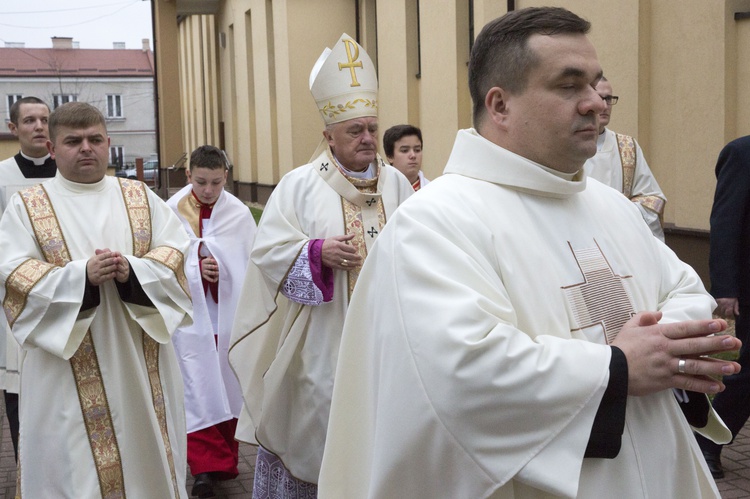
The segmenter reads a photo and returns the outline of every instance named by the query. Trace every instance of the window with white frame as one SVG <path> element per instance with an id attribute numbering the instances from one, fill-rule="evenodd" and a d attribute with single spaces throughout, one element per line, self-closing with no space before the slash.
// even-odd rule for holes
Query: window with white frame
<path id="1" fill-rule="evenodd" d="M 118 168 L 122 168 L 124 164 L 124 150 L 123 146 L 110 146 L 110 165 L 113 165 Z"/>
<path id="2" fill-rule="evenodd" d="M 10 110 L 12 106 L 16 101 L 20 100 L 23 96 L 24 95 L 18 94 L 8 94 L 7 97 L 7 119 L 10 119 Z"/>
<path id="3" fill-rule="evenodd" d="M 123 118 L 122 97 L 123 96 L 115 94 L 107 95 L 107 118 Z"/>
<path id="4" fill-rule="evenodd" d="M 53 94 L 53 109 L 55 109 L 61 105 L 70 102 L 77 102 L 77 94 Z"/>

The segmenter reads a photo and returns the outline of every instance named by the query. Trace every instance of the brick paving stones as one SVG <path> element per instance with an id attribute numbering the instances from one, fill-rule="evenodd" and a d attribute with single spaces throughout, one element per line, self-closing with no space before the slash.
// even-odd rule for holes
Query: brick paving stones
<path id="1" fill-rule="evenodd" d="M 722 454 L 722 460 L 726 475 L 724 479 L 716 481 L 723 499 L 750 499 L 750 424 L 747 424 L 731 446 L 726 446 Z M 251 495 L 256 452 L 255 447 L 247 444 L 240 444 L 240 457 L 239 468 L 240 474 L 237 479 L 225 482 L 219 482 L 215 488 L 217 499 L 250 499 Z M 15 496 L 15 483 L 16 469 L 9 429 L 4 412 L 4 405 L 0 399 L 0 416 L 2 420 L 2 432 L 0 432 L 0 498 L 11 499 Z M 192 483 L 192 478 L 188 471 L 188 478 L 187 489 L 189 494 Z"/>

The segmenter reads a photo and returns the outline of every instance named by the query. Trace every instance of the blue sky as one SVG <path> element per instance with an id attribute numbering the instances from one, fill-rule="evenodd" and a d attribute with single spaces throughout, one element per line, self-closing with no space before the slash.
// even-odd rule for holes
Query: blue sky
<path id="1" fill-rule="evenodd" d="M 127 49 L 140 49 L 142 38 L 148 38 L 153 50 L 153 41 L 151 17 L 151 2 L 142 0 L 1 0 L 0 5 L 0 48 L 7 42 L 23 42 L 27 48 L 52 48 L 51 36 L 73 37 L 74 41 L 78 41 L 80 48 L 112 48 L 114 42 L 125 42 Z"/>

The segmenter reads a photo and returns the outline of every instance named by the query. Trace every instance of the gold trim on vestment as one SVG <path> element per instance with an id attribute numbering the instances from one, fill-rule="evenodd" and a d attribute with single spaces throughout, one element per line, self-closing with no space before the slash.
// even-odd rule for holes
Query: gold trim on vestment
<path id="1" fill-rule="evenodd" d="M 162 247 L 151 249 L 152 233 L 150 210 L 145 184 L 131 180 L 119 179 L 133 236 L 133 254 L 137 257 L 151 260 L 165 265 L 174 272 L 184 291 L 188 287 L 184 273 L 183 254 L 174 248 Z M 177 484 L 173 455 L 168 432 L 166 412 L 159 368 L 159 362 L 160 344 L 142 330 L 142 339 L 143 351 L 152 398 L 152 402 L 162 438 L 172 481 L 175 497 L 180 496 Z"/>
<path id="2" fill-rule="evenodd" d="M 346 235 L 354 234 L 354 238 L 349 242 L 356 250 L 358 255 L 364 259 L 367 255 L 367 249 L 365 241 L 365 233 L 368 228 L 364 227 L 362 213 L 362 209 L 357 205 L 351 202 L 345 198 L 341 197 L 345 231 Z M 344 175 L 347 180 L 362 193 L 376 193 L 377 189 L 378 177 L 367 179 L 358 179 Z M 348 285 L 349 297 L 350 299 L 359 276 L 361 267 L 348 270 Z M 381 196 L 376 199 L 379 228 L 376 230 L 381 231 L 385 223 L 385 212 Z"/>
<path id="3" fill-rule="evenodd" d="M 656 196 L 635 196 L 630 200 L 641 205 L 645 208 L 658 214 L 661 220 L 666 203 L 665 200 Z"/>
<path id="4" fill-rule="evenodd" d="M 657 196 L 633 196 L 632 191 L 634 183 L 637 157 L 636 154 L 635 139 L 627 135 L 616 133 L 616 137 L 622 166 L 623 184 L 622 192 L 630 200 L 657 214 L 661 221 L 666 202 L 665 200 Z"/>
<path id="5" fill-rule="evenodd" d="M 181 287 L 187 296 L 191 297 L 184 269 L 184 254 L 176 248 L 165 246 L 159 246 L 151 250 L 142 257 L 145 259 L 149 259 L 165 266 L 173 271 Z"/>
<path id="6" fill-rule="evenodd" d="M 623 134 L 615 133 L 622 166 L 622 174 L 623 182 L 622 193 L 629 199 L 631 198 L 636 166 L 636 157 L 635 140 L 631 137 Z"/>
<path id="7" fill-rule="evenodd" d="M 24 203 L 36 237 L 46 261 L 62 267 L 71 260 L 65 239 L 57 219 L 56 214 L 44 187 L 40 184 L 20 191 L 19 193 Z"/>
<path id="8" fill-rule="evenodd" d="M 200 216 L 201 204 L 196 200 L 191 191 L 177 202 L 178 211 L 186 220 L 190 226 L 196 238 L 201 236 L 200 221 L 201 223 Z"/>
<path id="9" fill-rule="evenodd" d="M 140 257 L 150 251 L 152 234 L 150 208 L 145 184 L 141 182 L 132 180 L 119 178 L 120 185 L 128 216 L 131 228 L 133 249 L 133 255 Z"/>
<path id="10" fill-rule="evenodd" d="M 169 466 L 171 477 L 176 498 L 180 497 L 173 457 L 168 431 L 165 402 L 160 376 L 159 363 L 160 344 L 143 331 L 142 337 L 143 349 L 152 396 L 153 404 L 161 433 Z"/>
<path id="11" fill-rule="evenodd" d="M 108 499 L 125 498 L 124 476 L 121 457 L 112 419 L 105 388 L 92 336 L 89 329 L 70 361 L 79 397 L 83 419 L 89 439 L 92 455 L 95 463 L 102 497 Z"/>
<path id="12" fill-rule="evenodd" d="M 377 111 L 378 104 L 376 99 L 359 98 L 345 102 L 343 101 L 337 103 L 332 103 L 330 100 L 318 109 L 325 117 L 334 118 L 341 114 L 360 108 L 370 108 Z"/>
<path id="13" fill-rule="evenodd" d="M 35 259 L 28 259 L 13 270 L 6 280 L 5 287 L 6 293 L 3 302 L 3 307 L 8 324 L 12 327 L 15 322 L 25 308 L 30 290 L 50 271 L 57 266 Z"/>
<path id="14" fill-rule="evenodd" d="M 660 220 L 664 212 L 664 207 L 668 203 L 658 196 L 636 196 L 630 199 L 632 202 L 637 203 L 647 209 L 652 211 L 658 215 Z"/>

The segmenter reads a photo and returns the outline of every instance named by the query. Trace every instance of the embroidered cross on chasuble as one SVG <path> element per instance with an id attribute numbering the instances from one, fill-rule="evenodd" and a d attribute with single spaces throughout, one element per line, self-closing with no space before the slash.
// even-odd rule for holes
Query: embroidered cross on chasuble
<path id="1" fill-rule="evenodd" d="M 633 276 L 620 276 L 614 273 L 596 241 L 597 246 L 576 250 L 568 243 L 582 275 L 583 280 L 579 283 L 563 287 L 564 292 L 570 304 L 579 330 L 599 324 L 604 330 L 605 338 L 607 345 L 611 343 L 624 325 L 635 313 L 631 300 L 623 284 L 623 280 Z"/>
<path id="2" fill-rule="evenodd" d="M 123 470 L 123 465 L 94 341 L 90 329 L 84 337 L 77 351 L 69 360 L 77 388 L 83 418 L 97 472 L 102 498 L 126 498 Z M 25 298 L 39 279 L 55 267 L 65 266 L 71 259 L 63 233 L 50 199 L 43 185 L 38 185 L 20 191 L 38 242 L 46 261 L 28 259 L 13 271 L 8 278 L 9 291 L 3 304 L 8 320 L 12 324 L 21 312 L 26 302 Z M 151 248 L 152 226 L 145 184 L 120 178 L 120 185 L 131 228 L 134 256 L 160 262 L 175 271 L 183 289 L 187 291 L 187 285 L 182 270 L 182 254 L 171 248 L 163 247 Z M 170 470 L 175 497 L 179 497 L 179 492 L 167 427 L 166 411 L 159 370 L 159 343 L 142 331 L 142 339 L 144 363 L 147 367 L 154 409 L 158 420 Z M 16 499 L 21 499 L 20 481 L 23 470 L 18 466 Z"/>

